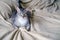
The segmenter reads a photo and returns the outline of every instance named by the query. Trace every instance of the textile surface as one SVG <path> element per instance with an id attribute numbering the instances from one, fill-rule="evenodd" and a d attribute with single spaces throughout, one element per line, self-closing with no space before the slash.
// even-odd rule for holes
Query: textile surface
<path id="1" fill-rule="evenodd" d="M 14 6 L 18 6 L 17 0 L 0 0 L 0 40 L 60 40 L 60 0 L 24 0 L 26 1 L 22 0 L 21 1 L 23 2 L 21 4 L 23 7 L 31 10 L 33 15 L 31 19 L 31 31 L 27 31 L 26 29 L 21 28 L 17 29 L 19 28 L 14 28 L 12 24 L 8 21 L 11 21 L 9 19 L 12 14 L 12 10 L 14 9 Z"/>

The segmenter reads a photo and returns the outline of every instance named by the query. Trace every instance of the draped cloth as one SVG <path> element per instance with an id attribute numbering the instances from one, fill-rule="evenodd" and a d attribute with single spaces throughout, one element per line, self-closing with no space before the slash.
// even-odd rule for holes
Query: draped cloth
<path id="1" fill-rule="evenodd" d="M 59 5 L 60 1 L 60 0 L 24 0 L 26 1 L 22 0 L 20 1 L 22 1 L 21 5 L 25 8 L 27 8 L 31 10 L 32 10 L 32 15 L 33 13 L 31 20 L 31 29 L 32 30 L 28 31 L 25 29 L 21 28 L 17 29 L 19 28 L 14 28 L 13 26 L 9 21 L 10 16 L 12 15 L 12 10 L 15 8 L 13 7 L 18 5 L 17 0 L 0 0 L 0 40 L 60 40 L 60 3 Z M 34 11 L 33 12 L 33 10 L 34 10 Z"/>

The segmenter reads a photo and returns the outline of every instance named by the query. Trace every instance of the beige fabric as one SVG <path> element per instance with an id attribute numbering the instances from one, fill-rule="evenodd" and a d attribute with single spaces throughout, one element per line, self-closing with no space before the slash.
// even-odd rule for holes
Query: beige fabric
<path id="1" fill-rule="evenodd" d="M 0 0 L 0 40 L 60 40 L 60 4 L 59 3 L 60 3 L 60 0 L 32 0 L 31 1 L 29 0 L 27 1 L 28 0 L 24 1 L 24 0 L 21 0 L 26 3 L 22 3 L 22 6 L 31 10 L 35 10 L 34 12 L 31 13 L 33 14 L 33 18 L 31 19 L 31 31 L 26 31 L 25 29 L 21 28 L 18 29 L 17 28 L 14 29 L 11 23 L 9 23 L 7 20 L 9 19 L 9 15 L 12 15 L 12 11 L 13 9 L 12 8 L 14 8 L 14 6 L 18 6 L 17 0 Z M 27 2 L 27 3 L 26 2 Z"/>

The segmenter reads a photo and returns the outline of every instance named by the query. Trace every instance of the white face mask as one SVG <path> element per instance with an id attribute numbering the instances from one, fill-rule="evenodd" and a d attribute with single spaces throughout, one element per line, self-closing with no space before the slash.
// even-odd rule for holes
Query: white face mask
<path id="1" fill-rule="evenodd" d="M 22 27 L 26 27 L 27 31 L 30 27 L 30 24 L 28 18 L 28 17 L 25 11 L 23 12 L 18 8 L 20 7 L 16 7 L 17 13 L 17 14 L 14 20 L 13 25 L 19 28 Z"/>

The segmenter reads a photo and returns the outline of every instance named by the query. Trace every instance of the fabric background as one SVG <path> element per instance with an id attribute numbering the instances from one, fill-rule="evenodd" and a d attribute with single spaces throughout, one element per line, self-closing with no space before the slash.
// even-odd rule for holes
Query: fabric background
<path id="1" fill-rule="evenodd" d="M 11 23 L 9 21 L 9 16 L 13 15 L 12 14 L 12 10 L 14 9 L 14 6 L 18 6 L 17 0 L 0 0 L 0 40 L 60 40 L 60 0 L 24 0 L 26 1 L 22 0 L 20 1 L 24 2 L 20 4 L 23 6 L 23 7 L 31 10 L 33 15 L 32 17 L 33 17 L 31 20 L 31 31 L 28 31 L 22 28 L 20 28 L 18 29 L 13 27 Z M 34 10 L 34 11 L 33 12 L 33 10 Z"/>

